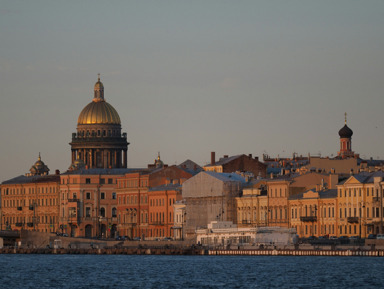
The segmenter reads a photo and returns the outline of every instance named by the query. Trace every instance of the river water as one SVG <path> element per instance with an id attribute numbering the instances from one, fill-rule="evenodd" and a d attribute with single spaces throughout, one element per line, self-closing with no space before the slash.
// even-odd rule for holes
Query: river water
<path id="1" fill-rule="evenodd" d="M 0 255 L 0 288 L 124 288 L 384 288 L 384 258 L 364 257 L 294 257 L 272 256 L 148 256 L 126 255 Z"/>

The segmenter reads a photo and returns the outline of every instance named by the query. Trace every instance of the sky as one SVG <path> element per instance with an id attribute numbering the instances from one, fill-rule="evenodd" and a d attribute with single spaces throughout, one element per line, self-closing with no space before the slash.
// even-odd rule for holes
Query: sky
<path id="1" fill-rule="evenodd" d="M 165 164 L 174 165 L 189 159 L 203 166 L 210 161 L 210 152 L 215 151 L 217 159 L 224 155 L 251 154 L 255 156 L 290 157 L 295 152 L 302 155 L 336 156 L 339 149 L 339 129 L 344 126 L 344 113 L 347 112 L 347 124 L 353 130 L 352 149 L 364 158 L 384 159 L 384 55 L 384 1 L 324 0 L 320 1 L 302 0 L 231 1 L 223 0 L 101 1 L 97 0 L 67 1 L 40 1 L 0 0 L 0 164 L 0 182 L 26 173 L 38 158 L 39 151 L 52 173 L 57 169 L 64 173 L 70 165 L 71 155 L 69 143 L 81 110 L 93 99 L 93 88 L 99 72 L 105 88 L 105 98 L 118 112 L 129 142 L 128 167 L 144 167 L 153 162 L 159 151 Z"/>

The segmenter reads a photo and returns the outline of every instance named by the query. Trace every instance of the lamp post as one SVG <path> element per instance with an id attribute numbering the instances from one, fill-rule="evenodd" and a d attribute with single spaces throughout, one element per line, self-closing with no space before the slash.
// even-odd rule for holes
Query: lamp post
<path id="1" fill-rule="evenodd" d="M 315 230 L 314 225 L 315 223 L 317 220 L 317 205 L 315 205 L 313 210 L 311 210 L 311 217 L 313 213 L 314 214 L 312 220 L 312 236 L 314 236 Z M 315 217 L 316 219 L 316 220 L 315 222 Z M 317 235 L 317 232 L 316 233 Z"/>
<path id="2" fill-rule="evenodd" d="M 136 209 L 128 208 L 130 209 L 126 208 L 127 215 L 129 220 L 128 224 L 130 225 L 130 236 L 129 236 L 132 240 L 133 238 L 133 234 L 134 236 L 133 231 L 134 231 L 133 228 L 135 224 L 134 219 L 135 216 L 136 218 L 136 213 L 137 213 Z"/>
<path id="3" fill-rule="evenodd" d="M 99 222 L 99 236 L 101 239 L 102 235 L 102 218 L 103 218 L 100 214 L 98 218 Z"/>
<path id="4" fill-rule="evenodd" d="M 361 210 L 365 208 L 364 202 L 363 204 L 362 200 L 360 203 L 360 210 L 359 214 L 360 213 L 359 215 L 360 219 L 359 217 L 360 225 L 359 223 L 360 227 L 359 231 L 360 233 L 360 240 L 362 236 L 362 219 L 363 215 L 362 217 L 363 210 Z"/>

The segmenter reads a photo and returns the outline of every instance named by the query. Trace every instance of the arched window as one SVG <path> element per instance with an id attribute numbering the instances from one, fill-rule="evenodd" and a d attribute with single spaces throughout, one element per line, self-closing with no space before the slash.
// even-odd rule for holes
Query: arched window
<path id="1" fill-rule="evenodd" d="M 112 208 L 112 217 L 116 217 L 117 210 L 114 206 L 114 208 Z"/>
<path id="2" fill-rule="evenodd" d="M 105 208 L 102 207 L 100 210 L 100 215 L 103 217 L 105 217 Z"/>

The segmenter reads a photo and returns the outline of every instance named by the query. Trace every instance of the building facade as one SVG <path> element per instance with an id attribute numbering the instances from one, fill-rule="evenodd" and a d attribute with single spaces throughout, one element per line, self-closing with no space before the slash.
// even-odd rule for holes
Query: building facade
<path id="1" fill-rule="evenodd" d="M 266 180 L 258 180 L 255 182 L 251 182 L 251 184 L 243 188 L 241 196 L 235 198 L 236 203 L 237 219 L 237 225 L 239 228 L 244 227 L 253 227 L 268 226 L 267 219 L 268 221 L 268 202 Z"/>
<path id="2" fill-rule="evenodd" d="M 384 205 L 383 207 L 384 173 L 381 171 L 377 172 L 371 173 L 362 173 L 354 175 L 349 178 L 344 182 L 338 185 L 338 197 L 339 209 L 338 214 L 339 216 L 338 231 L 340 235 L 355 236 L 360 236 L 365 237 L 369 234 L 376 234 L 383 233 L 383 217 Z"/>
<path id="3" fill-rule="evenodd" d="M 229 157 L 228 155 L 225 155 L 216 162 L 215 157 L 215 152 L 211 152 L 211 164 L 204 166 L 204 170 L 207 171 L 222 173 L 247 172 L 252 173 L 255 177 L 259 176 L 260 177 L 266 177 L 267 165 L 266 165 L 259 161 L 258 157 L 252 157 L 252 154 L 247 155 L 238 155 Z"/>
<path id="4" fill-rule="evenodd" d="M 104 238 L 115 237 L 118 223 L 117 208 L 118 203 L 116 189 L 117 179 L 127 173 L 127 169 L 87 169 L 82 170 L 78 170 L 65 173 L 60 176 L 60 231 L 74 237 L 100 237 Z"/>
<path id="5" fill-rule="evenodd" d="M 44 164 L 39 154 L 39 158 L 31 168 L 30 173 L 5 181 L 1 185 L 1 200 L 2 204 L 1 217 L 1 229 L 16 230 L 32 230 L 42 232 L 56 232 L 59 227 L 59 188 L 60 178 L 58 170 L 55 175 L 49 175 L 49 168 Z"/>
<path id="6" fill-rule="evenodd" d="M 245 179 L 236 173 L 230 174 L 203 171 L 184 182 L 182 188 L 182 197 L 185 202 L 186 208 L 186 222 L 183 230 L 184 234 L 184 238 L 194 238 L 196 229 L 200 227 L 206 227 L 211 221 L 230 221 L 237 224 L 237 216 L 235 198 L 240 196 L 243 184 L 245 183 Z"/>
<path id="7" fill-rule="evenodd" d="M 144 239 L 152 239 L 164 237 L 174 237 L 174 231 L 172 230 L 174 218 L 173 204 L 181 198 L 181 186 L 183 182 L 193 176 L 192 172 L 176 166 L 164 167 L 159 166 L 153 170 L 148 169 L 126 174 L 122 177 L 118 179 L 118 186 L 117 190 L 118 196 L 118 211 L 120 223 L 119 230 L 119 235 L 131 238 L 139 237 Z"/>

